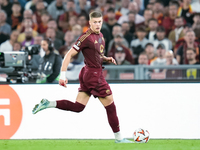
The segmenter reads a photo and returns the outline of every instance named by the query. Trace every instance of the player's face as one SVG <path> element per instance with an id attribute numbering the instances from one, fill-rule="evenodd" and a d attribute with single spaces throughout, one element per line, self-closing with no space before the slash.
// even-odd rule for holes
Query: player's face
<path id="1" fill-rule="evenodd" d="M 101 29 L 102 25 L 103 22 L 102 17 L 98 17 L 100 18 L 92 18 L 89 22 L 91 28 L 94 32 L 99 33 Z"/>

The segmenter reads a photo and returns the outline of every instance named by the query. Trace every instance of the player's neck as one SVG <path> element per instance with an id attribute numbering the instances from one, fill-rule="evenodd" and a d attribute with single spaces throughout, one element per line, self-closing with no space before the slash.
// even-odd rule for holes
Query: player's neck
<path id="1" fill-rule="evenodd" d="M 101 32 L 97 32 L 90 27 L 90 28 L 95 34 L 99 34 Z"/>

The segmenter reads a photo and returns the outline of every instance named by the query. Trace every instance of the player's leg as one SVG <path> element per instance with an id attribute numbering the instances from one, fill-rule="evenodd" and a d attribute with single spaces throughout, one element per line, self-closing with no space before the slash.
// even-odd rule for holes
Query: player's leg
<path id="1" fill-rule="evenodd" d="M 64 110 L 76 112 L 80 112 L 83 111 L 89 100 L 90 96 L 91 95 L 89 95 L 85 92 L 79 92 L 77 96 L 76 101 L 75 103 L 68 100 L 60 100 L 56 101 L 57 103 L 56 108 Z"/>
<path id="2" fill-rule="evenodd" d="M 61 100 L 53 101 L 49 101 L 46 99 L 42 99 L 42 101 L 34 107 L 33 111 L 31 112 L 34 114 L 35 114 L 40 111 L 47 108 L 56 108 L 64 110 L 76 112 L 80 112 L 83 111 L 88 101 L 89 101 L 90 95 L 86 94 L 88 93 L 83 92 L 79 92 L 77 96 L 76 101 L 75 103 L 68 100 Z"/>
<path id="3" fill-rule="evenodd" d="M 118 118 L 115 103 L 114 105 L 113 95 L 109 95 L 109 96 L 104 97 L 106 98 L 99 97 L 99 99 L 105 108 L 107 113 L 108 121 L 114 133 L 115 137 L 115 142 L 118 143 L 131 143 L 133 142 L 126 139 L 122 138 L 120 131 L 119 121 Z"/>

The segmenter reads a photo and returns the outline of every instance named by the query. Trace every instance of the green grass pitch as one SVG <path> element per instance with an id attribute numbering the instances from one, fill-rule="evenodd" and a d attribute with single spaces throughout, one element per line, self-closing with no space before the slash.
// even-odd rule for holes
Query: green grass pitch
<path id="1" fill-rule="evenodd" d="M 117 143 L 119 144 L 114 143 L 114 140 L 71 140 L 65 139 L 67 140 L 62 139 L 64 140 L 0 140 L 0 150 L 200 150 L 200 140 L 160 140 L 150 139 L 148 143 L 122 143 Z"/>

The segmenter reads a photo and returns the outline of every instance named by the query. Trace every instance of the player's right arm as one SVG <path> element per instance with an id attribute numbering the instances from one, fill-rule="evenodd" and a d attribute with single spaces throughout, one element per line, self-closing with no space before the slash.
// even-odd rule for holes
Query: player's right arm
<path id="1" fill-rule="evenodd" d="M 73 48 L 71 48 L 67 53 L 64 58 L 63 63 L 62 61 L 61 72 L 59 81 L 59 85 L 66 87 L 66 85 L 68 82 L 68 80 L 66 78 L 66 71 L 72 57 L 76 55 L 78 52 Z"/>

